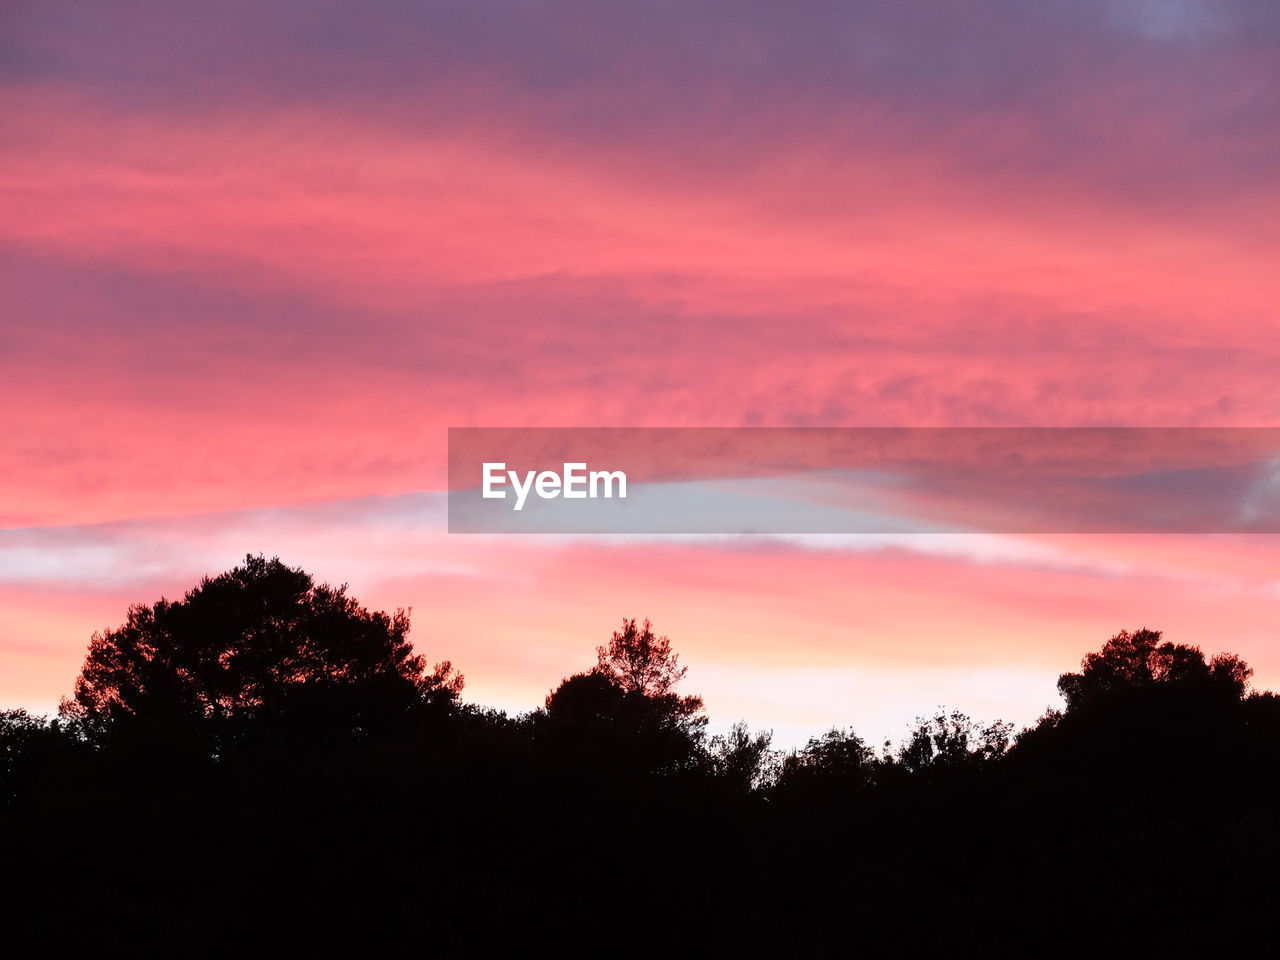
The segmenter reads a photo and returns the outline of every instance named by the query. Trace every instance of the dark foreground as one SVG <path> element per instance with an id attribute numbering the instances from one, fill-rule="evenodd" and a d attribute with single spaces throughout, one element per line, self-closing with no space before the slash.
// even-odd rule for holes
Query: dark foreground
<path id="1" fill-rule="evenodd" d="M 177 603 L 133 610 L 122 629 L 96 637 L 74 695 L 54 722 L 8 712 L 0 723 L 0 848 L 9 938 L 56 955 L 209 956 L 267 949 L 411 953 L 550 952 L 555 955 L 735 955 L 827 956 L 918 951 L 1057 954 L 1067 950 L 1238 951 L 1243 937 L 1266 933 L 1275 910 L 1280 829 L 1280 697 L 1247 691 L 1248 667 L 1230 655 L 1211 659 L 1149 631 L 1119 634 L 1059 681 L 1066 707 L 1016 735 L 1003 724 L 983 728 L 954 712 L 924 720 L 906 743 L 873 751 L 850 731 L 832 731 L 791 755 L 769 751 L 768 738 L 739 727 L 726 737 L 707 737 L 701 700 L 672 691 L 683 673 L 664 638 L 627 621 L 586 672 L 564 680 L 539 711 L 516 718 L 463 705 L 461 680 L 446 663 L 428 671 L 403 642 L 408 619 L 369 613 L 347 598 L 282 567 L 249 558 L 248 566 L 202 584 Z"/>

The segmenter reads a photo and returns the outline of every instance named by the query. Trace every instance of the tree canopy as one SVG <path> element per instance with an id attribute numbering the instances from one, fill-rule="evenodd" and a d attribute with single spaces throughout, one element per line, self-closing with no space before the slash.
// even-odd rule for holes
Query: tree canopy
<path id="1" fill-rule="evenodd" d="M 359 730 L 423 704 L 453 705 L 464 682 L 446 660 L 428 671 L 423 655 L 415 655 L 407 636 L 410 625 L 408 612 L 370 612 L 340 587 L 316 584 L 307 572 L 252 554 L 242 564 L 219 576 L 204 578 L 180 600 L 132 605 L 124 625 L 94 634 L 71 700 L 64 703 L 63 713 L 81 724 L 90 735 L 100 737 L 142 723 L 192 724 L 269 723 L 305 719 L 308 724 Z"/>
<path id="2" fill-rule="evenodd" d="M 564 679 L 545 699 L 546 728 L 557 747 L 580 761 L 586 756 L 597 767 L 646 771 L 686 769 L 696 764 L 707 719 L 700 696 L 678 694 L 674 688 L 687 675 L 668 637 L 655 634 L 648 618 L 640 626 L 635 619 L 623 619 L 622 629 L 613 632 L 608 643 L 597 647 L 597 665 L 590 670 Z"/>
<path id="3" fill-rule="evenodd" d="M 1111 637 L 1099 651 L 1089 653 L 1082 659 L 1080 672 L 1064 673 L 1058 680 L 1058 689 L 1070 711 L 1109 696 L 1130 694 L 1161 689 L 1173 689 L 1184 692 L 1197 691 L 1237 700 L 1244 696 L 1253 670 L 1235 654 L 1220 653 L 1208 661 L 1198 647 L 1163 641 L 1161 632 L 1143 628 L 1133 632 L 1123 630 Z"/>
<path id="4" fill-rule="evenodd" d="M 646 618 L 639 628 L 635 619 L 624 619 L 622 630 L 613 632 L 608 643 L 597 647 L 597 671 L 611 679 L 626 692 L 639 692 L 652 697 L 667 695 L 687 673 L 687 667 L 679 666 L 679 656 L 672 651 L 669 637 L 655 635 L 650 620 Z"/>

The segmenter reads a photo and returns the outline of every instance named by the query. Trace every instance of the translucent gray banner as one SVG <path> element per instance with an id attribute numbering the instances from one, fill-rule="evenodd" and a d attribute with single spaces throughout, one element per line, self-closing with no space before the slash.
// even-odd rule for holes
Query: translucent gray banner
<path id="1" fill-rule="evenodd" d="M 449 531 L 455 533 L 685 534 L 958 533 L 1280 533 L 1280 428 L 452 428 L 449 432 Z"/>

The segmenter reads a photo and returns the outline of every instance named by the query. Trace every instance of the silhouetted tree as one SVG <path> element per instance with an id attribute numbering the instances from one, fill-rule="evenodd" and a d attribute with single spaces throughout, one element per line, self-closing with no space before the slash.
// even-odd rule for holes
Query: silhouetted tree
<path id="1" fill-rule="evenodd" d="M 30 714 L 24 709 L 0 711 L 0 806 L 14 801 L 28 792 L 37 781 L 70 757 L 77 744 L 59 722 Z"/>
<path id="2" fill-rule="evenodd" d="M 804 748 L 783 757 L 777 785 L 784 790 L 843 795 L 863 788 L 873 781 L 876 765 L 874 753 L 861 738 L 851 730 L 833 727 L 820 737 L 810 738 Z"/>
<path id="3" fill-rule="evenodd" d="M 583 773 L 636 774 L 692 769 L 696 764 L 705 717 L 689 717 L 672 708 L 675 695 L 651 698 L 636 690 L 627 691 L 604 673 L 592 671 L 568 677 L 546 698 L 542 724 L 543 736 L 555 755 L 567 760 Z"/>
<path id="4" fill-rule="evenodd" d="M 708 759 L 712 774 L 739 792 L 745 792 L 764 785 L 775 775 L 775 755 L 770 752 L 772 731 L 758 731 L 753 735 L 744 720 L 733 724 L 728 732 L 711 738 L 708 748 Z"/>
<path id="5" fill-rule="evenodd" d="M 897 753 L 896 761 L 910 772 L 918 772 L 931 768 L 978 763 L 999 758 L 1007 752 L 1012 744 L 1013 725 L 999 721 L 984 727 L 960 711 L 940 709 L 932 718 L 919 718 L 909 738 Z"/>
<path id="6" fill-rule="evenodd" d="M 646 698 L 655 713 L 678 725 L 691 735 L 700 733 L 708 720 L 702 713 L 704 705 L 702 698 L 696 695 L 678 695 L 673 688 L 687 675 L 687 667 L 680 666 L 678 655 L 672 651 L 669 637 L 654 635 L 651 622 L 646 618 L 640 627 L 634 619 L 623 618 L 623 630 L 613 632 L 608 644 L 597 647 L 597 665 L 593 672 L 607 678 L 625 692 Z"/>
<path id="7" fill-rule="evenodd" d="M 1164 641 L 1160 631 L 1141 629 L 1134 632 L 1123 630 L 1110 638 L 1100 651 L 1088 654 L 1083 658 L 1080 673 L 1065 673 L 1059 678 L 1058 688 L 1065 700 L 1068 712 L 1112 694 L 1127 694 L 1162 687 L 1238 700 L 1244 697 L 1252 669 L 1234 654 L 1222 653 L 1207 662 L 1200 648 Z"/>
<path id="8" fill-rule="evenodd" d="M 606 726 L 613 727 L 621 724 L 628 693 L 609 677 L 599 673 L 589 672 L 574 675 L 563 680 L 560 685 L 545 698 L 544 706 L 547 713 L 556 723 L 584 731 L 594 731 L 598 736 Z"/>
<path id="9" fill-rule="evenodd" d="M 223 745 L 248 731 L 287 728 L 307 737 L 365 732 L 419 707 L 452 708 L 464 682 L 447 661 L 428 671 L 423 656 L 415 655 L 408 640 L 409 618 L 404 610 L 389 614 L 367 610 L 341 588 L 315 584 L 308 573 L 259 556 L 247 556 L 243 564 L 215 578 L 206 577 L 180 600 L 131 607 L 124 626 L 95 634 L 71 701 L 64 702 L 63 714 L 79 723 L 93 740 L 140 726 L 204 732 Z"/>
<path id="10" fill-rule="evenodd" d="M 1167 796 L 1197 797 L 1196 804 L 1209 804 L 1208 796 L 1222 785 L 1241 782 L 1241 775 L 1258 753 L 1245 694 L 1252 669 L 1234 654 L 1221 654 L 1208 661 L 1197 647 L 1164 641 L 1159 631 L 1144 629 L 1116 633 L 1097 651 L 1084 655 L 1079 672 L 1063 673 L 1057 685 L 1066 703 L 1064 711 L 1048 711 L 1036 726 L 1019 734 L 1013 760 L 1024 769 L 1024 781 L 1058 789 L 1067 782 L 1073 791 L 1091 783 L 1100 791 L 1123 791 L 1145 804 Z"/>
<path id="11" fill-rule="evenodd" d="M 687 667 L 680 666 L 678 655 L 672 651 L 669 637 L 654 635 L 650 620 L 646 618 L 641 626 L 637 626 L 636 620 L 623 618 L 623 630 L 613 632 L 608 644 L 597 647 L 597 664 L 595 671 L 609 678 L 624 691 L 640 693 L 653 700 L 662 700 L 674 696 L 674 687 L 687 675 Z M 701 697 L 687 696 L 669 702 L 677 709 L 688 715 L 703 709 Z"/>
<path id="12" fill-rule="evenodd" d="M 688 671 L 680 665 L 667 637 L 655 635 L 648 619 L 640 626 L 624 617 L 622 630 L 613 633 L 608 644 L 597 647 L 597 665 L 592 670 L 566 678 L 545 700 L 545 728 L 559 752 L 568 749 L 580 760 L 587 755 L 607 768 L 643 771 L 686 769 L 695 766 L 707 721 L 700 696 L 681 696 L 673 689 Z"/>

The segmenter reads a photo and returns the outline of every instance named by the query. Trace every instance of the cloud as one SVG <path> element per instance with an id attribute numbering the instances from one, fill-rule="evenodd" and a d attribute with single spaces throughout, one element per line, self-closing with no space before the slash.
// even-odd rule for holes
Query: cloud
<path id="1" fill-rule="evenodd" d="M 1029 723 L 1052 697 L 1054 679 L 1123 626 L 1164 628 L 1174 640 L 1238 652 L 1253 664 L 1264 687 L 1280 676 L 1273 640 L 1280 613 L 1273 537 L 978 537 L 491 537 L 446 535 L 440 495 L 354 499 L 297 507 L 0 533 L 0 655 L 5 663 L 0 703 L 47 706 L 69 690 L 92 631 L 122 623 L 129 604 L 179 596 L 205 576 L 231 568 L 249 551 L 276 555 L 327 582 L 348 583 L 354 596 L 376 609 L 412 608 L 414 644 L 431 659 L 449 658 L 468 675 L 468 698 L 514 710 L 533 709 L 560 678 L 590 665 L 594 648 L 624 616 L 650 616 L 690 664 L 689 688 L 704 694 L 718 723 L 742 718 L 798 737 L 854 722 L 864 736 L 899 735 L 903 724 L 943 702 L 980 716 Z M 805 698 L 790 696 L 807 683 Z"/>

